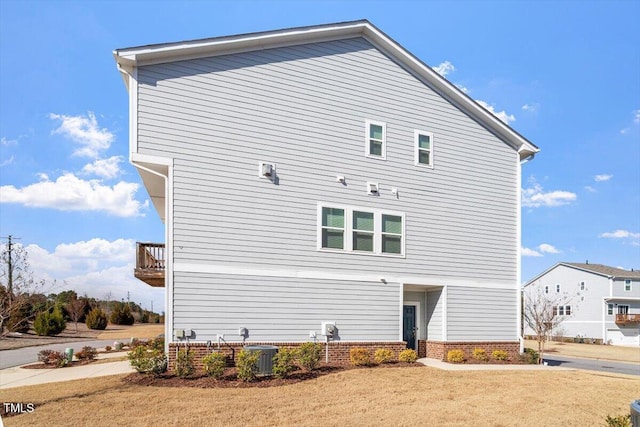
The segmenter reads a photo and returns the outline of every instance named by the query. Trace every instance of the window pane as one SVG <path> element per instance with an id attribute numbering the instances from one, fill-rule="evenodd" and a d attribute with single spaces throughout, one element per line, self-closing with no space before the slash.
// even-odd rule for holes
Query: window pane
<path id="1" fill-rule="evenodd" d="M 382 215 L 382 232 L 398 234 L 402 234 L 402 217 L 398 216 L 386 215 Z"/>
<path id="2" fill-rule="evenodd" d="M 371 140 L 370 143 L 370 155 L 382 156 L 382 143 L 380 142 Z"/>
<path id="3" fill-rule="evenodd" d="M 379 125 L 370 124 L 369 134 L 371 139 L 372 138 L 382 140 L 383 136 L 383 127 Z"/>
<path id="4" fill-rule="evenodd" d="M 382 252 L 384 253 L 401 254 L 401 237 L 397 236 L 383 235 L 382 238 Z"/>
<path id="5" fill-rule="evenodd" d="M 567 316 L 571 315 L 571 306 L 566 306 L 565 311 L 565 312 Z"/>
<path id="6" fill-rule="evenodd" d="M 431 164 L 430 163 L 430 152 L 426 151 L 420 150 L 418 155 L 419 159 L 419 163 L 427 165 Z"/>
<path id="7" fill-rule="evenodd" d="M 343 235 L 343 231 L 338 230 L 322 229 L 322 247 L 324 248 L 343 249 L 344 244 L 343 243 L 344 239 Z"/>
<path id="8" fill-rule="evenodd" d="M 418 144 L 419 148 L 428 149 L 430 149 L 430 137 L 427 135 L 419 135 L 418 140 Z"/>
<path id="9" fill-rule="evenodd" d="M 359 251 L 364 251 L 373 252 L 373 234 L 353 232 L 353 249 Z"/>
<path id="10" fill-rule="evenodd" d="M 354 211 L 353 214 L 353 229 L 355 230 L 370 231 L 374 232 L 374 217 L 373 213 L 366 212 L 362 212 Z"/>
<path id="11" fill-rule="evenodd" d="M 323 226 L 340 228 L 344 228 L 344 210 L 342 209 L 330 208 L 322 207 L 322 224 Z"/>

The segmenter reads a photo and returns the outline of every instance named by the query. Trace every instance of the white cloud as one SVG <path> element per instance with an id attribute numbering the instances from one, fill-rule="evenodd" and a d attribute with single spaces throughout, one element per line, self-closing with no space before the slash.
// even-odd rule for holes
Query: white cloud
<path id="1" fill-rule="evenodd" d="M 17 144 L 19 140 L 15 139 L 9 139 L 5 137 L 1 137 L 0 140 L 0 145 L 4 146 L 8 146 Z"/>
<path id="2" fill-rule="evenodd" d="M 535 250 L 523 247 L 521 249 L 521 254 L 522 256 L 531 257 L 540 257 L 543 255 L 541 254 Z"/>
<path id="3" fill-rule="evenodd" d="M 123 156 L 113 156 L 107 159 L 102 159 L 96 160 L 92 163 L 85 165 L 82 171 L 84 174 L 91 175 L 95 175 L 103 178 L 110 179 L 114 178 L 121 174 L 122 172 L 119 165 L 123 160 Z"/>
<path id="4" fill-rule="evenodd" d="M 435 71 L 439 74 L 444 77 L 455 70 L 455 66 L 450 62 L 445 60 L 445 61 L 438 65 L 439 66 L 432 67 L 434 71 Z"/>
<path id="5" fill-rule="evenodd" d="M 148 207 L 148 200 L 143 204 L 134 198 L 139 186 L 138 184 L 121 181 L 113 186 L 103 185 L 100 180 L 83 180 L 71 173 L 66 173 L 51 182 L 46 175 L 42 174 L 40 182 L 20 188 L 9 185 L 0 187 L 0 203 L 16 203 L 31 207 L 50 208 L 65 211 L 103 211 L 115 216 L 123 217 L 140 216 L 144 215 L 141 211 Z"/>
<path id="6" fill-rule="evenodd" d="M 608 181 L 614 176 L 610 174 L 600 174 L 594 176 L 594 180 L 597 182 L 601 182 Z"/>
<path id="7" fill-rule="evenodd" d="M 534 103 L 532 104 L 525 104 L 521 107 L 523 111 L 526 111 L 531 113 L 535 113 L 537 112 L 539 108 L 539 104 L 538 103 Z"/>
<path id="8" fill-rule="evenodd" d="M 553 246 L 549 244 L 543 243 L 538 246 L 538 250 L 543 253 L 557 254 L 561 252 L 558 249 Z"/>
<path id="9" fill-rule="evenodd" d="M 66 137 L 79 144 L 81 146 L 73 152 L 73 155 L 93 158 L 97 158 L 101 152 L 109 148 L 114 139 L 114 135 L 106 128 L 100 128 L 93 112 L 88 112 L 87 116 L 74 116 L 60 115 L 51 113 L 49 117 L 54 120 L 60 120 L 61 124 L 58 128 L 52 131 L 53 134 L 61 134 Z"/>
<path id="10" fill-rule="evenodd" d="M 467 94 L 471 93 L 470 92 L 470 90 L 466 87 L 463 85 L 459 83 L 455 83 L 455 86 L 464 93 Z"/>
<path id="11" fill-rule="evenodd" d="M 619 229 L 612 232 L 606 232 L 599 235 L 600 238 L 604 238 L 617 239 L 630 244 L 633 246 L 640 246 L 640 233 L 636 233 L 625 230 Z"/>
<path id="12" fill-rule="evenodd" d="M 504 110 L 497 112 L 493 106 L 484 101 L 480 100 L 476 100 L 476 102 L 489 111 L 495 116 L 502 121 L 507 124 L 513 123 L 516 119 L 514 115 L 506 113 L 506 111 Z"/>
<path id="13" fill-rule="evenodd" d="M 0 162 L 0 167 L 3 167 L 14 163 L 15 159 L 16 158 L 12 155 L 11 157 L 4 161 Z"/>
<path id="14" fill-rule="evenodd" d="M 584 187 L 586 191 L 593 193 L 597 192 L 597 190 L 596 189 L 592 187 L 587 185 L 587 186 Z"/>
<path id="15" fill-rule="evenodd" d="M 634 117 L 633 122 L 637 124 L 640 124 L 640 109 L 638 109 L 633 111 L 633 115 Z"/>
<path id="16" fill-rule="evenodd" d="M 541 185 L 534 180 L 531 180 L 531 187 L 522 189 L 522 205 L 526 207 L 539 207 L 543 206 L 550 207 L 554 207 L 569 204 L 577 199 L 577 194 L 568 191 L 558 190 L 547 192 L 545 192 Z"/>

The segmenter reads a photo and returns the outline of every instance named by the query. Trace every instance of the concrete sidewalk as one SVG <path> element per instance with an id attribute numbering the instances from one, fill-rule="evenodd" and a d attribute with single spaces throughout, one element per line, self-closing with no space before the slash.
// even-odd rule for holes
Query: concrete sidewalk
<path id="1" fill-rule="evenodd" d="M 457 364 L 444 362 L 437 359 L 421 358 L 416 361 L 427 366 L 443 370 L 452 371 L 538 371 L 542 370 L 565 371 L 571 371 L 576 369 L 563 367 L 528 364 L 519 365 L 499 364 Z"/>
<path id="2" fill-rule="evenodd" d="M 20 367 L 9 368 L 0 370 L 0 390 L 31 385 L 69 381 L 79 379 L 91 378 L 135 372 L 128 360 L 123 361 L 119 361 L 96 363 L 85 365 L 51 369 L 27 369 Z M 125 356 L 127 353 L 120 352 L 116 353 L 100 354 L 98 358 L 100 360 Z"/>

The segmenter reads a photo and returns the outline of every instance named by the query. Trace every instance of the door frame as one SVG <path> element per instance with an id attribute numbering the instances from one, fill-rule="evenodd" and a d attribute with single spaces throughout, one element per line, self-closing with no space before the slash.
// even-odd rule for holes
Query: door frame
<path id="1" fill-rule="evenodd" d="M 415 324 L 417 329 L 416 332 L 416 336 L 414 346 L 415 344 L 414 350 L 418 351 L 418 341 L 420 338 L 421 327 L 420 320 L 420 305 L 421 305 L 420 301 L 403 301 L 402 317 L 401 324 L 404 325 L 404 306 L 415 306 L 415 311 L 416 319 Z M 403 341 L 404 328 L 402 327 L 401 335 L 402 334 L 401 338 Z"/>

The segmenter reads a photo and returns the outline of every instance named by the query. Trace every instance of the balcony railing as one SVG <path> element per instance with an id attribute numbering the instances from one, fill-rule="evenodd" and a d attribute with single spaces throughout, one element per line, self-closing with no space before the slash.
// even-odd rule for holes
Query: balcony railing
<path id="1" fill-rule="evenodd" d="M 136 259 L 136 267 L 134 273 L 135 277 L 154 287 L 164 287 L 165 271 L 165 245 L 158 243 L 145 243 L 137 242 Z"/>
<path id="2" fill-rule="evenodd" d="M 616 314 L 615 323 L 619 324 L 640 323 L 640 314 Z"/>

